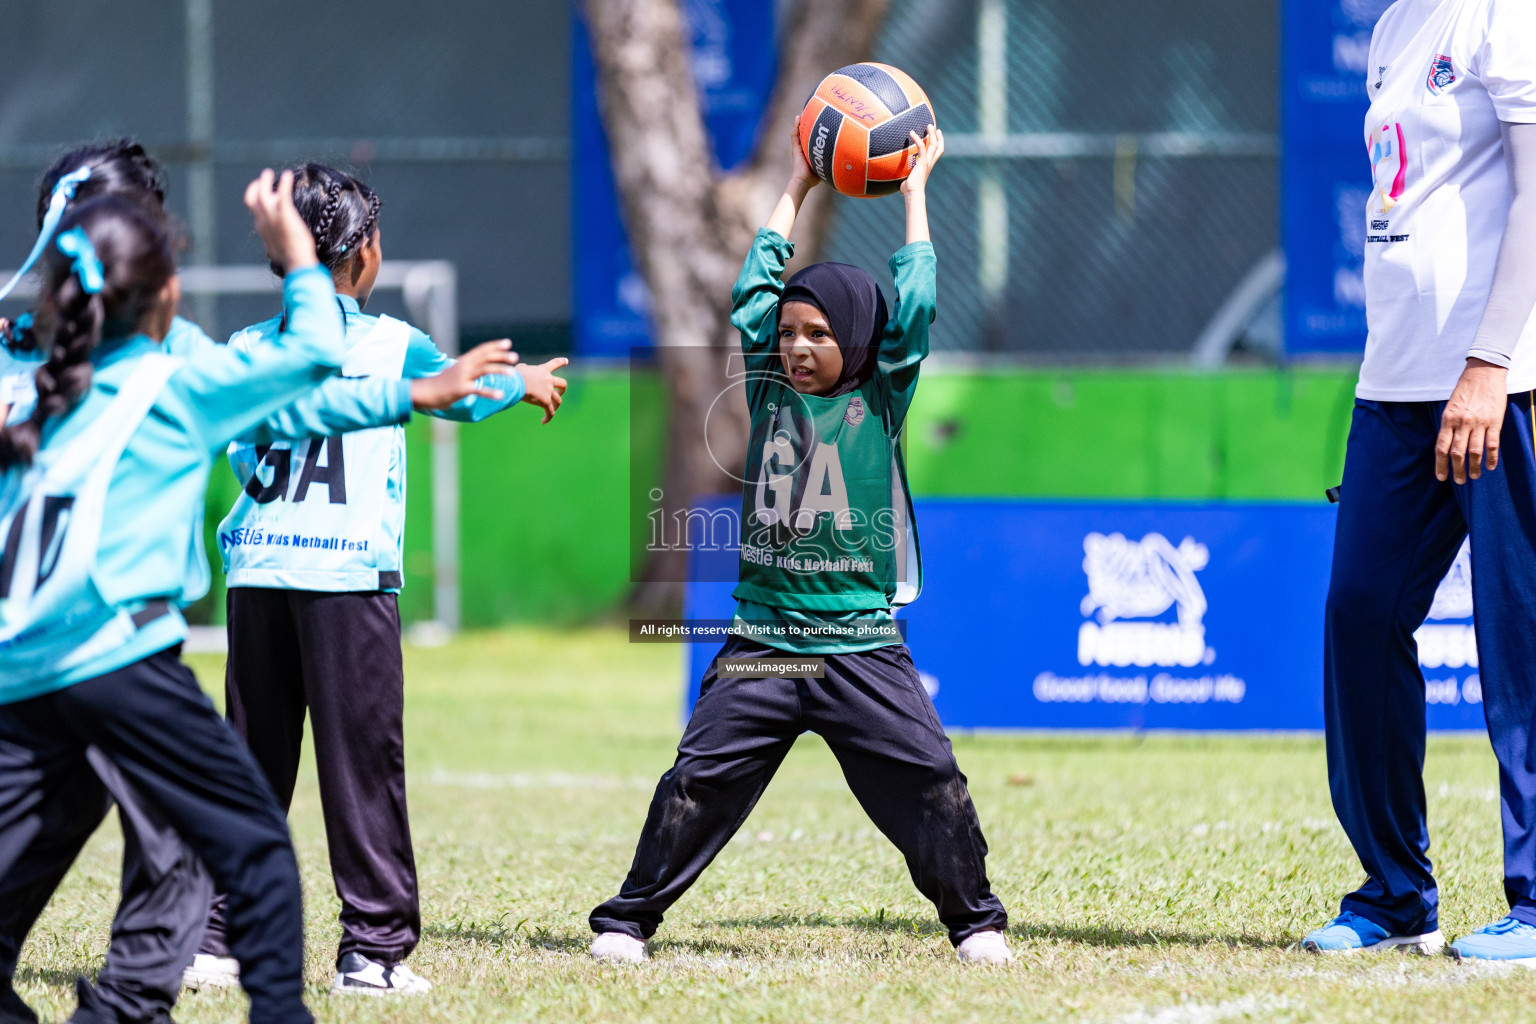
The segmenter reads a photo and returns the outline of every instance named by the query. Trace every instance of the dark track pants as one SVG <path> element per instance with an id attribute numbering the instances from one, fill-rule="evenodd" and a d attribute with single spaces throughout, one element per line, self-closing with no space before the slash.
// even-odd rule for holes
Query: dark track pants
<path id="1" fill-rule="evenodd" d="M 229 896 L 230 943 L 241 967 L 253 1024 L 308 1024 L 312 1019 L 302 1001 L 303 944 L 301 894 L 296 861 L 285 823 L 271 791 L 246 751 L 215 711 L 173 648 L 111 673 L 32 699 L 0 707 L 0 978 L 11 978 L 26 934 L 110 806 L 107 791 L 91 763 L 88 748 L 94 747 L 160 817 L 173 827 Z M 166 910 L 150 903 L 134 911 L 140 921 L 160 919 Z"/>
<path id="2" fill-rule="evenodd" d="M 903 854 L 916 887 L 934 904 L 955 945 L 977 931 L 1007 928 L 1006 911 L 991 891 L 984 869 L 987 847 L 962 773 L 904 644 L 864 653 L 826 656 L 826 678 L 719 678 L 712 664 L 680 744 L 675 764 L 659 781 L 630 871 L 619 894 L 594 910 L 589 921 L 594 932 L 619 931 L 644 940 L 655 934 L 665 912 L 684 894 L 745 821 L 799 734 L 809 730 L 824 737 L 838 760 L 848 784 L 870 818 Z M 721 650 L 719 657 L 785 657 L 783 652 L 732 636 Z"/>
<path id="3" fill-rule="evenodd" d="M 1425 753 L 1425 686 L 1412 633 L 1424 622 L 1438 585 L 1470 531 L 1479 669 L 1488 731 L 1500 768 L 1505 888 L 1513 916 L 1536 925 L 1536 749 L 1531 745 L 1536 716 L 1536 463 L 1533 459 L 1531 395 L 1512 396 L 1502 432 L 1499 469 L 1461 486 L 1434 479 L 1434 447 L 1444 403 L 1356 402 L 1348 444 L 1325 626 L 1325 704 L 1329 776 L 1334 808 L 1369 878 L 1361 888 L 1343 899 L 1342 906 L 1398 934 L 1421 933 L 1438 928 L 1438 891 L 1431 867 L 1422 771 Z"/>
<path id="4" fill-rule="evenodd" d="M 183 972 L 193 959 L 202 935 L 213 883 L 197 858 L 153 805 L 141 797 L 111 760 L 92 746 L 85 755 L 117 805 L 124 839 L 122 895 L 113 923 L 106 960 L 94 986 L 98 1000 L 110 1008 L 118 1021 L 151 1024 L 167 1021 L 181 989 Z"/>
<path id="5" fill-rule="evenodd" d="M 334 883 L 342 904 L 339 958 L 355 951 L 390 966 L 406 958 L 419 941 L 420 919 L 417 878 L 407 812 L 403 739 L 404 682 L 397 597 L 389 593 L 333 593 L 239 587 L 228 590 L 229 653 L 226 680 L 226 706 L 231 726 L 247 743 L 285 810 L 290 806 L 299 767 L 306 709 L 311 716 L 321 800 Z M 216 905 L 202 950 L 220 954 L 224 940 L 222 907 Z"/>
<path id="6" fill-rule="evenodd" d="M 96 747 L 88 747 L 85 755 L 112 801 L 116 801 L 124 842 L 121 897 L 115 914 L 105 963 L 91 992 L 83 995 L 78 1019 L 120 1024 L 161 1024 L 168 1021 L 182 986 L 183 972 L 192 961 L 203 932 L 212 883 L 199 861 L 161 814 L 135 791 L 119 769 Z M 0 1011 L 0 1024 L 10 1019 Z M 81 978 L 76 987 L 89 985 Z"/>

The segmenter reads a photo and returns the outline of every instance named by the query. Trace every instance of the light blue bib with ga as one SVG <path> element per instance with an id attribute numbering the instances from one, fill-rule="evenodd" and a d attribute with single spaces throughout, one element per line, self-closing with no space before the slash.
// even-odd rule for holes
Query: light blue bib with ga
<path id="1" fill-rule="evenodd" d="M 265 445 L 230 445 L 229 458 L 243 489 L 218 531 L 229 585 L 333 592 L 398 590 L 402 584 L 397 524 L 389 520 L 390 497 L 386 491 L 393 476 L 400 480 L 399 504 L 403 507 L 405 439 L 401 426 L 386 426 L 334 436 Z M 382 315 L 364 337 L 348 350 L 341 370 L 344 376 L 401 379 L 411 332 L 408 323 Z"/>
<path id="2" fill-rule="evenodd" d="M 49 689 L 47 681 L 120 646 L 137 631 L 139 610 L 114 606 L 103 600 L 95 581 L 96 559 L 108 489 L 124 449 L 182 361 L 169 355 L 145 355 L 116 396 L 86 429 L 62 446 L 41 448 L 29 468 L 0 477 L 0 648 L 0 703 L 10 703 Z"/>

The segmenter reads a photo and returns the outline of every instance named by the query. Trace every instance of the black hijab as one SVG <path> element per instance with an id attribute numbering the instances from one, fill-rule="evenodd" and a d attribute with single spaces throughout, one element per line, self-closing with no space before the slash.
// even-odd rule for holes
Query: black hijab
<path id="1" fill-rule="evenodd" d="M 886 302 L 875 279 L 861 268 L 841 263 L 825 262 L 806 267 L 790 278 L 780 299 L 779 310 L 781 314 L 784 303 L 794 301 L 806 302 L 818 308 L 826 318 L 843 357 L 842 372 L 828 396 L 839 396 L 853 391 L 874 375 L 879 342 L 888 318 Z"/>

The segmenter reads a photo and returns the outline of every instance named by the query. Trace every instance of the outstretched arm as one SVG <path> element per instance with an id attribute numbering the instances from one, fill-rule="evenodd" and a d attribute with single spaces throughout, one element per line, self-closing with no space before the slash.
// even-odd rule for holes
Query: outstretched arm
<path id="1" fill-rule="evenodd" d="M 240 438 L 237 443 L 260 445 L 343 433 L 406 423 L 414 411 L 437 413 L 473 397 L 500 403 L 505 394 L 486 385 L 485 381 L 505 379 L 517 361 L 508 341 L 483 343 L 434 375 L 407 380 L 380 378 L 328 378 L 301 399 L 273 415 Z"/>
<path id="2" fill-rule="evenodd" d="M 479 422 L 521 400 L 525 389 L 522 377 L 509 367 L 502 367 L 500 372 L 494 372 L 480 381 L 481 388 L 449 406 L 438 406 L 427 410 L 434 416 L 464 422 Z M 402 371 L 403 378 L 413 380 L 443 374 L 455 365 L 455 360 L 442 352 L 427 335 L 412 328 Z M 510 354 L 511 341 L 503 339 L 485 344 L 501 347 Z"/>
<path id="3" fill-rule="evenodd" d="M 901 187 L 907 214 L 906 245 L 892 256 L 889 263 L 896 287 L 896 304 L 880 341 L 879 368 L 887 386 L 891 428 L 900 428 L 916 389 L 920 363 L 929 354 L 929 328 L 936 315 L 936 256 L 930 240 L 926 204 L 926 185 L 933 167 L 944 151 L 943 135 L 931 124 L 927 137 L 911 136 L 918 150 L 911 172 Z"/>
<path id="4" fill-rule="evenodd" d="M 881 338 L 878 359 L 879 370 L 887 388 L 890 419 L 889 428 L 900 429 L 915 393 L 921 363 L 929 353 L 929 329 L 936 312 L 936 258 L 931 242 L 919 241 L 904 247 L 891 257 L 889 264 L 896 286 L 896 303 Z"/>
<path id="5" fill-rule="evenodd" d="M 322 382 L 302 398 L 272 415 L 237 439 L 235 443 L 249 445 L 268 445 L 278 441 L 290 441 L 341 434 L 357 430 L 402 424 L 409 420 L 411 413 L 408 382 L 374 378 L 356 379 L 333 377 Z"/>
<path id="6" fill-rule="evenodd" d="M 284 282 L 284 306 L 291 311 L 280 338 L 240 352 L 230 347 L 211 347 L 192 352 L 166 389 L 183 399 L 188 428 L 208 451 L 218 451 L 337 372 L 345 355 L 345 336 L 330 274 L 318 265 L 313 237 L 292 203 L 293 173 L 276 176 L 268 169 L 247 188 L 245 200 L 270 256 L 287 270 Z"/>
<path id="7" fill-rule="evenodd" d="M 790 235 L 803 202 L 809 193 L 820 181 L 806 160 L 800 137 L 800 119 L 797 115 L 791 134 L 794 160 L 791 176 L 785 190 L 764 226 L 785 238 Z"/>
<path id="8" fill-rule="evenodd" d="M 804 198 L 819 181 L 811 170 L 799 145 L 799 121 L 797 117 L 791 136 L 795 167 L 783 194 L 769 217 L 754 239 L 732 291 L 732 324 L 740 333 L 743 351 L 749 358 L 749 369 L 760 370 L 762 366 L 752 366 L 753 357 L 776 357 L 777 340 L 766 328 L 777 307 L 783 291 L 783 272 L 795 248 L 788 240 Z"/>
<path id="9" fill-rule="evenodd" d="M 521 401 L 537 406 L 545 411 L 544 424 L 549 422 L 561 403 L 568 383 L 553 373 L 570 362 L 562 356 L 542 364 L 524 364 L 511 368 L 519 360 L 508 339 L 486 342 L 455 360 L 447 356 L 425 335 L 415 331 L 409 344 L 403 374 L 412 380 L 412 398 L 415 408 L 443 418 L 464 422 L 478 422 Z"/>
<path id="10" fill-rule="evenodd" d="M 945 147 L 943 133 L 930 123 L 926 137 L 920 137 L 915 130 L 908 133 L 918 151 L 913 160 L 913 166 L 900 188 L 906 207 L 906 244 L 931 241 L 926 206 L 926 184 L 934 165 L 944 153 Z"/>

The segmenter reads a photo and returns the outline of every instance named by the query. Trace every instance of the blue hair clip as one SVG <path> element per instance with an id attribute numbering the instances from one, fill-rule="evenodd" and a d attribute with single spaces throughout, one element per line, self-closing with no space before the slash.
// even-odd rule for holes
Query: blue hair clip
<path id="1" fill-rule="evenodd" d="M 13 276 L 0 290 L 0 301 L 7 297 L 41 256 L 63 217 L 68 203 L 73 199 L 77 186 L 91 176 L 91 166 L 83 165 L 60 179 L 50 196 L 48 207 L 36 242 L 26 260 Z"/>
<path id="2" fill-rule="evenodd" d="M 90 294 L 98 294 L 104 289 L 104 270 L 92 243 L 82 227 L 78 225 L 58 236 L 56 246 L 60 252 L 73 258 L 72 271 L 79 279 L 83 290 Z"/>
<path id="3" fill-rule="evenodd" d="M 19 342 L 23 335 L 34 327 L 34 318 L 32 312 L 28 311 L 20 315 L 11 323 L 9 332 L 4 340 L 7 345 Z"/>

